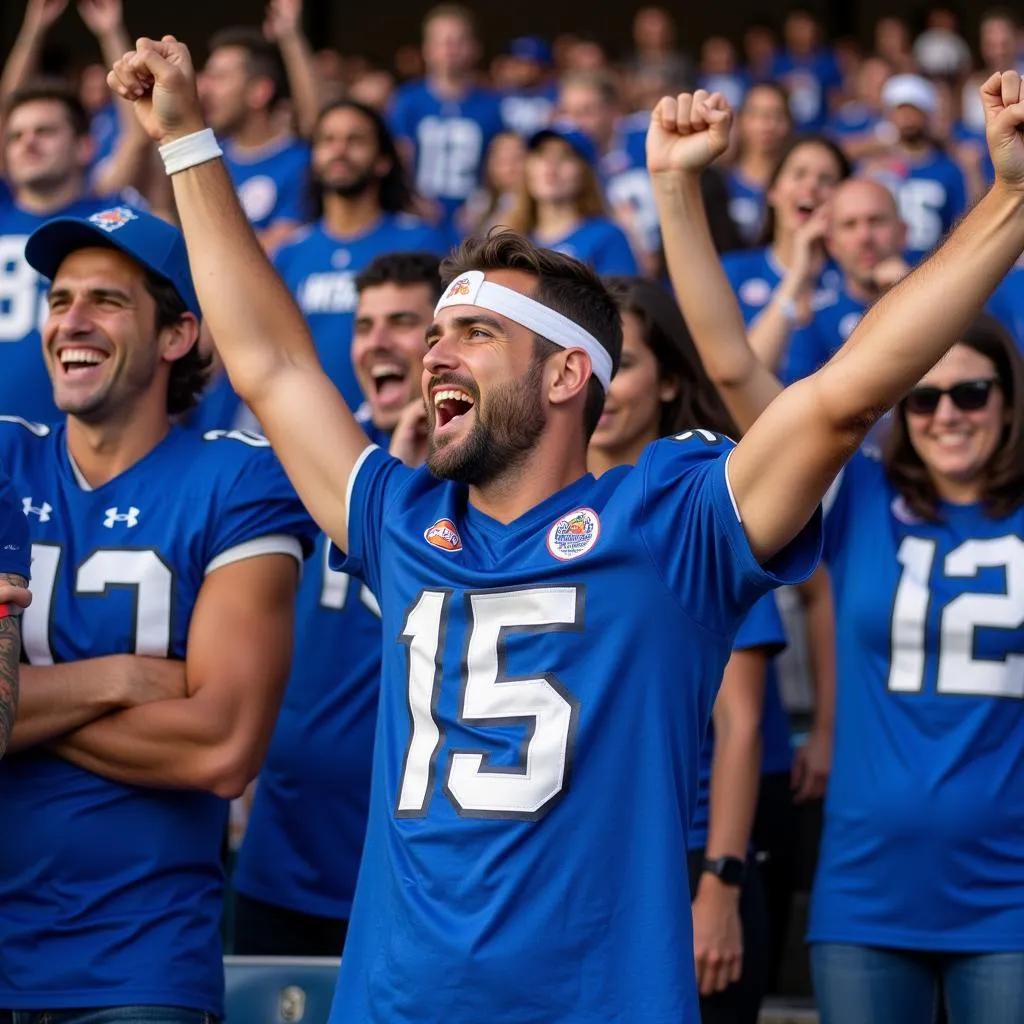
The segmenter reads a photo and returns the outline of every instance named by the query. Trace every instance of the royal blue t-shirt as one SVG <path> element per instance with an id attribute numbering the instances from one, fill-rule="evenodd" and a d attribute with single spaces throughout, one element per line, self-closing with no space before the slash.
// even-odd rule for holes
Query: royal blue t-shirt
<path id="1" fill-rule="evenodd" d="M 1013 267 L 996 288 L 986 306 L 986 312 L 993 316 L 1009 331 L 1016 341 L 1019 348 L 1024 352 L 1024 265 L 1019 260 L 1017 265 Z"/>
<path id="2" fill-rule="evenodd" d="M 829 115 L 828 101 L 830 92 L 841 87 L 842 76 L 834 54 L 829 50 L 822 48 L 813 54 L 803 57 L 783 52 L 778 53 L 773 60 L 771 77 L 780 82 L 787 90 L 791 115 L 796 129 L 802 132 L 821 131 Z"/>
<path id="3" fill-rule="evenodd" d="M 810 323 L 792 332 L 781 376 L 787 385 L 815 372 L 829 360 L 847 340 L 868 308 L 865 304 L 842 290 L 828 302 L 815 310 Z"/>
<path id="4" fill-rule="evenodd" d="M 966 185 L 963 173 L 958 165 L 942 151 L 936 149 L 928 156 L 916 162 L 895 161 L 883 172 L 870 172 L 872 176 L 887 186 L 895 196 L 900 216 L 907 227 L 906 255 L 911 262 L 919 261 L 938 244 L 966 210 Z"/>
<path id="5" fill-rule="evenodd" d="M 724 174 L 729 200 L 728 210 L 730 217 L 746 244 L 753 245 L 760 239 L 763 229 L 766 211 L 765 191 L 763 187 L 745 178 L 737 167 L 729 167 Z"/>
<path id="6" fill-rule="evenodd" d="M 625 234 L 616 224 L 604 217 L 592 217 L 582 221 L 570 233 L 555 241 L 533 239 L 537 244 L 575 258 L 590 265 L 600 276 L 638 274 L 636 258 Z"/>
<path id="7" fill-rule="evenodd" d="M 781 583 L 806 578 L 816 564 L 820 541 L 818 517 L 766 568 L 754 560 L 727 486 L 725 467 L 731 442 L 709 432 L 693 431 L 649 445 L 637 465 L 579 479 L 505 525 L 469 505 L 467 487 L 407 468 L 378 449 L 368 449 L 354 471 L 348 506 L 348 556 L 330 563 L 363 579 L 381 601 L 384 647 L 369 826 L 331 1019 L 338 1024 L 562 1021 L 699 1022 L 685 858 L 698 785 L 700 746 L 737 628 L 759 596 Z"/>
<path id="8" fill-rule="evenodd" d="M 415 184 L 421 195 L 439 202 L 444 211 L 446 225 L 450 225 L 456 212 L 475 191 L 480 181 L 485 156 L 492 139 L 504 129 L 500 96 L 488 90 L 473 87 L 459 100 L 443 99 L 436 95 L 428 80 L 406 83 L 399 88 L 388 115 L 393 135 L 413 147 Z"/>
<path id="9" fill-rule="evenodd" d="M 550 124 L 557 103 L 558 88 L 553 82 L 532 88 L 507 90 L 502 93 L 500 99 L 500 112 L 505 128 L 527 139 Z"/>
<path id="10" fill-rule="evenodd" d="M 733 251 L 722 255 L 723 269 L 737 297 L 744 321 L 749 326 L 768 304 L 775 289 L 784 277 L 785 271 L 776 259 L 770 247 Z M 824 267 L 812 297 L 812 309 L 816 310 L 833 302 L 841 287 L 841 274 L 837 266 L 830 261 Z"/>
<path id="11" fill-rule="evenodd" d="M 327 566 L 329 540 L 320 534 L 313 559 L 306 565 L 296 604 L 296 631 L 292 670 L 267 756 L 260 776 L 232 881 L 236 891 L 253 899 L 319 917 L 348 919 L 366 830 L 381 661 L 381 625 L 379 604 L 365 583 Z M 374 443 L 386 445 L 388 438 L 370 424 L 364 425 Z"/>
<path id="12" fill-rule="evenodd" d="M 357 410 L 364 400 L 352 367 L 351 348 L 355 313 L 358 297 L 354 280 L 377 256 L 393 252 L 426 251 L 442 257 L 449 249 L 448 238 L 443 231 L 409 214 L 383 214 L 375 224 L 360 235 L 344 238 L 332 236 L 323 220 L 309 227 L 293 237 L 277 251 L 273 260 L 275 267 L 296 299 L 307 321 L 323 367 L 352 410 Z"/>
<path id="13" fill-rule="evenodd" d="M 0 761 L 0 906 L 0 1006 L 21 1010 L 172 1004 L 221 1015 L 224 984 L 220 932 L 223 886 L 221 846 L 228 818 L 228 802 L 209 792 L 138 787 L 111 781 L 37 747 Z M 80 484 L 67 452 L 65 428 L 0 420 L 0 457 L 20 498 L 31 537 L 34 600 L 22 618 L 23 655 L 31 665 L 47 665 L 125 653 L 183 660 L 190 621 L 205 576 L 220 566 L 256 554 L 279 552 L 302 558 L 316 532 L 263 437 L 214 431 L 210 439 L 175 429 L 143 458 L 101 487 L 89 491 Z"/>
<path id="14" fill-rule="evenodd" d="M 224 162 L 235 188 L 244 212 L 256 230 L 264 230 L 281 221 L 303 224 L 309 220 L 308 192 L 310 149 L 307 143 L 286 135 L 257 150 L 243 151 L 229 140 L 221 142 Z"/>
<path id="15" fill-rule="evenodd" d="M 41 352 L 40 328 L 47 318 L 46 294 L 50 284 L 25 261 L 24 252 L 27 239 L 38 226 L 55 217 L 84 217 L 103 209 L 125 204 L 121 196 L 83 197 L 63 208 L 44 215 L 31 213 L 18 207 L 11 198 L 0 197 L 0 354 L 3 360 L 0 376 L 0 415 L 17 415 L 33 421 L 54 422 L 62 417 L 53 401 L 52 386 Z"/>
<path id="16" fill-rule="evenodd" d="M 1024 774 L 1020 771 L 1024 735 L 1024 510 L 993 520 L 977 505 L 941 505 L 941 523 L 922 522 L 911 512 L 876 458 L 858 453 L 845 471 L 826 520 L 826 543 L 837 612 L 837 703 L 834 753 L 808 933 L 809 941 L 963 953 L 1020 951 L 1024 927 Z"/>
<path id="17" fill-rule="evenodd" d="M 769 593 L 759 599 L 742 622 L 733 642 L 733 651 L 760 649 L 771 659 L 786 647 L 786 636 L 773 594 Z M 689 837 L 689 850 L 703 850 L 707 843 L 710 809 L 711 778 L 714 752 L 714 724 L 711 720 L 701 749 L 699 782 L 696 807 Z"/>

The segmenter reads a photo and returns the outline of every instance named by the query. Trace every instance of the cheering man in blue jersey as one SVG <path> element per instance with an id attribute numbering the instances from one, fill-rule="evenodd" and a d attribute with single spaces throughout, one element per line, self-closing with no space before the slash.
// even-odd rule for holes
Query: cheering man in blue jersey
<path id="1" fill-rule="evenodd" d="M 999 183 L 937 259 L 880 302 L 838 358 L 779 397 L 738 443 L 698 428 L 649 445 L 634 468 L 614 469 L 596 480 L 585 472 L 586 446 L 621 351 L 621 313 L 603 284 L 585 265 L 505 232 L 466 247 L 444 265 L 445 291 L 429 328 L 422 384 L 429 420 L 428 466 L 414 471 L 371 444 L 320 368 L 306 327 L 248 227 L 197 105 L 189 51 L 170 36 L 141 42 L 114 66 L 109 81 L 162 146 L 207 318 L 235 387 L 266 428 L 302 496 L 338 550 L 333 565 L 364 579 L 381 602 L 384 648 L 369 826 L 333 1014 L 337 1022 L 698 1021 L 688 887 L 682 876 L 702 738 L 737 626 L 761 593 L 811 574 L 821 548 L 819 501 L 872 424 L 949 347 L 1024 245 L 1024 107 L 1018 75 L 992 79 L 987 92 L 992 137 L 999 140 Z M 725 151 L 731 117 L 715 108 L 709 130 L 691 131 L 692 96 L 660 102 L 648 140 L 653 171 L 668 170 L 679 151 Z"/>
<path id="2" fill-rule="evenodd" d="M 29 1015 L 95 1024 L 126 1020 L 197 1024 L 222 1015 L 223 973 L 219 930 L 223 887 L 220 850 L 231 799 L 255 776 L 269 740 L 290 660 L 293 605 L 301 561 L 312 540 L 311 524 L 262 436 L 216 430 L 204 437 L 170 427 L 170 416 L 190 406 L 202 384 L 206 365 L 195 349 L 199 310 L 180 231 L 147 214 L 117 206 L 86 217 L 51 220 L 29 237 L 25 258 L 52 283 L 42 346 L 64 422 L 52 427 L 8 416 L 0 424 L 0 457 L 16 488 L 30 533 L 35 596 L 21 624 L 24 652 L 21 704 L 9 754 L 0 765 L 0 903 L 0 1020 Z"/>

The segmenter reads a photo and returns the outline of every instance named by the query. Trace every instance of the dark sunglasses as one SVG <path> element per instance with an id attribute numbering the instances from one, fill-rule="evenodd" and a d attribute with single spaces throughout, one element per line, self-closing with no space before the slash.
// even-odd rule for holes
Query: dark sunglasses
<path id="1" fill-rule="evenodd" d="M 996 379 L 980 379 L 960 382 L 947 389 L 942 389 L 932 386 L 917 386 L 907 394 L 904 405 L 907 412 L 923 415 L 934 414 L 943 395 L 948 395 L 956 408 L 964 412 L 977 411 L 985 408 L 989 400 L 993 387 L 999 385 Z"/>

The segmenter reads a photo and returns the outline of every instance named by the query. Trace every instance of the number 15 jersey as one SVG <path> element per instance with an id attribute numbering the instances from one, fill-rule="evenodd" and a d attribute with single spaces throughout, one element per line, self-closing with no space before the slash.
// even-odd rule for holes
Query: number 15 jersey
<path id="1" fill-rule="evenodd" d="M 765 570 L 753 558 L 729 493 L 724 460 L 731 443 L 705 431 L 650 445 L 637 466 L 581 478 L 505 526 L 468 505 L 467 488 L 407 467 L 371 448 L 354 471 L 348 517 L 349 555 L 333 566 L 362 576 L 382 603 L 384 647 L 369 826 L 332 1019 L 337 1022 L 570 1022 L 698 1022 L 685 853 L 696 796 L 700 747 L 735 630 L 757 597 L 777 584 L 805 578 L 816 562 L 821 533 L 816 521 Z"/>

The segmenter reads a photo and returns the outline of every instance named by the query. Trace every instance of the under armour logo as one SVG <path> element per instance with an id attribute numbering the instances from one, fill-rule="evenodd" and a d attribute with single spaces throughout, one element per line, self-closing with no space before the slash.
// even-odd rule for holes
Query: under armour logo
<path id="1" fill-rule="evenodd" d="M 44 501 L 39 507 L 32 504 L 32 496 L 23 498 L 23 512 L 26 517 L 36 515 L 41 523 L 45 523 L 49 521 L 53 510 L 51 505 Z"/>
<path id="2" fill-rule="evenodd" d="M 141 511 L 136 507 L 132 506 L 126 513 L 120 513 L 117 507 L 108 508 L 105 514 L 104 527 L 111 529 L 118 523 L 124 523 L 130 528 L 138 525 L 138 518 Z"/>

